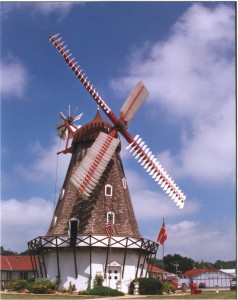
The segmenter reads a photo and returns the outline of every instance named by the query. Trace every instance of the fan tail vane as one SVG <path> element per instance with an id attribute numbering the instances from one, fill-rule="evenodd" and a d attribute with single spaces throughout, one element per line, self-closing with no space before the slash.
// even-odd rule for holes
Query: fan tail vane
<path id="1" fill-rule="evenodd" d="M 61 139 L 65 140 L 66 138 L 66 132 L 65 125 L 61 124 L 57 124 L 56 126 L 57 132 L 57 136 Z"/>
<path id="2" fill-rule="evenodd" d="M 140 140 L 138 135 L 137 135 L 134 140 L 126 149 L 128 150 L 134 149 L 131 153 L 134 158 L 139 161 L 141 165 L 149 174 L 154 179 L 176 204 L 180 209 L 184 207 L 184 202 L 185 204 L 186 197 L 179 188 L 175 185 L 173 180 L 172 179 L 163 168 L 157 159 L 158 158 L 154 158 L 154 155 L 148 155 L 146 149 L 145 150 L 141 148 L 140 143 L 139 145 L 138 140 Z M 134 155 L 137 154 L 136 156 Z M 139 160 L 137 159 L 140 158 Z"/>
<path id="3" fill-rule="evenodd" d="M 68 112 L 67 118 L 61 111 L 60 114 L 60 118 L 62 122 L 61 124 L 57 124 L 56 126 L 57 132 L 57 136 L 61 139 L 66 140 L 66 145 L 65 150 L 58 152 L 58 154 L 63 153 L 68 153 L 66 152 L 70 149 L 68 147 L 69 139 L 74 137 L 76 130 L 82 126 L 73 124 L 74 122 L 79 120 L 82 117 L 83 113 L 82 113 L 75 117 L 70 115 L 70 106 L 68 106 Z M 76 107 L 74 112 L 75 113 L 76 111 Z"/>
<path id="4" fill-rule="evenodd" d="M 88 151 L 86 155 L 83 159 L 80 164 L 73 173 L 71 180 L 73 184 L 77 189 L 77 194 L 81 196 L 85 199 L 87 199 L 93 191 L 100 179 L 107 166 L 113 155 L 120 141 L 119 139 L 105 133 L 100 132 L 95 142 Z"/>
<path id="5" fill-rule="evenodd" d="M 125 102 L 120 111 L 120 117 L 125 121 L 128 123 L 129 123 L 134 116 L 136 112 L 145 100 L 149 93 L 147 89 L 145 87 L 142 81 L 139 81 Z"/>

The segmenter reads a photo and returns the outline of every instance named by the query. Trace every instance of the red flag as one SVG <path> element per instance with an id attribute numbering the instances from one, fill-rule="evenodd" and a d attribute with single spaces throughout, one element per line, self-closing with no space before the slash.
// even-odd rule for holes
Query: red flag
<path id="1" fill-rule="evenodd" d="M 108 214 L 107 218 L 108 218 L 105 229 L 106 231 L 106 233 L 109 238 L 114 235 L 114 231 L 113 220 L 113 214 Z"/>
<path id="2" fill-rule="evenodd" d="M 164 220 L 163 223 L 157 238 L 157 242 L 161 244 L 162 245 L 163 245 L 167 238 L 167 235 Z"/>
<path id="3" fill-rule="evenodd" d="M 114 235 L 114 230 L 113 225 L 110 221 L 109 223 L 106 223 L 106 227 L 105 228 L 107 236 L 110 237 Z"/>

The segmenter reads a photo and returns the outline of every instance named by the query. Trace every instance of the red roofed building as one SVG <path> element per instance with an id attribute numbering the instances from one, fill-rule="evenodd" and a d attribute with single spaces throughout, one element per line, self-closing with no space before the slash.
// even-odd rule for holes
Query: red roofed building
<path id="1" fill-rule="evenodd" d="M 149 265 L 148 268 L 148 272 L 150 277 L 158 279 L 161 281 L 170 283 L 172 285 L 177 289 L 178 288 L 178 284 L 179 280 L 178 276 L 165 271 L 165 270 L 155 266 Z"/>
<path id="2" fill-rule="evenodd" d="M 198 287 L 219 287 L 230 287 L 230 282 L 234 276 L 223 271 L 218 269 L 192 269 L 185 272 L 184 275 L 189 278 L 191 282 L 197 283 Z"/>
<path id="3" fill-rule="evenodd" d="M 161 280 L 163 280 L 164 276 L 169 273 L 165 271 L 165 270 L 155 266 L 149 265 L 148 268 L 148 272 L 150 277 L 155 278 Z"/>
<path id="4" fill-rule="evenodd" d="M 32 278 L 34 275 L 30 256 L 26 256 L 4 255 L 0 255 L 0 263 L 1 281 L 6 281 L 18 279 L 23 279 L 27 280 Z"/>

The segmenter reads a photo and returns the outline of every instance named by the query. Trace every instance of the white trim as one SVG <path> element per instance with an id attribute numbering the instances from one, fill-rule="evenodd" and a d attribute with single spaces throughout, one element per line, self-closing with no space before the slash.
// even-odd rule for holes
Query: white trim
<path id="1" fill-rule="evenodd" d="M 127 189 L 127 181 L 125 176 L 123 179 L 122 177 L 122 182 L 124 190 L 125 189 Z"/>
<path id="2" fill-rule="evenodd" d="M 107 212 L 107 223 L 109 223 L 110 222 L 109 217 L 109 215 L 112 215 L 112 224 L 115 224 L 115 212 L 114 214 L 111 210 L 110 212 Z"/>
<path id="3" fill-rule="evenodd" d="M 113 190 L 113 189 L 112 185 L 108 184 L 106 184 L 105 187 L 105 196 L 112 196 Z M 110 188 L 110 193 L 106 193 L 108 192 L 107 189 Z"/>

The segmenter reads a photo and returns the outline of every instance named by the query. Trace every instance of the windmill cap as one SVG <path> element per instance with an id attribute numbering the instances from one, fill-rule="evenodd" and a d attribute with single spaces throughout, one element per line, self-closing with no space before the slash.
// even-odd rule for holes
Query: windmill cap
<path id="1" fill-rule="evenodd" d="M 108 122 L 103 119 L 99 111 L 99 109 L 92 121 L 89 122 L 82 126 L 77 130 L 72 143 L 73 146 L 77 144 L 77 143 L 91 141 L 91 142 L 95 141 L 100 132 L 102 132 L 109 133 L 112 128 L 112 125 Z"/>

